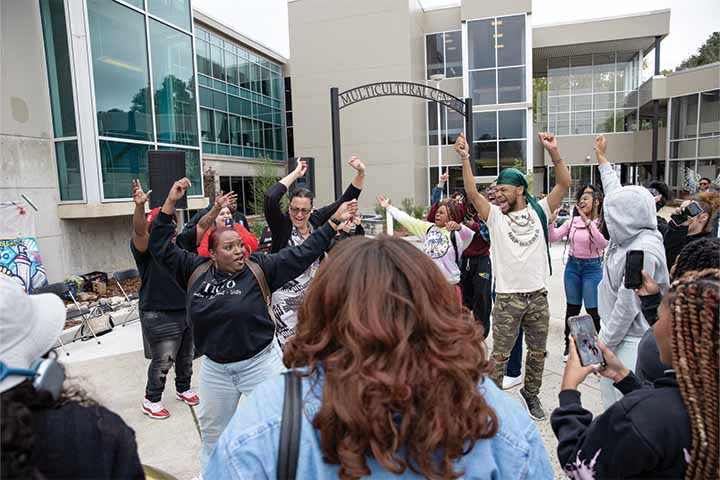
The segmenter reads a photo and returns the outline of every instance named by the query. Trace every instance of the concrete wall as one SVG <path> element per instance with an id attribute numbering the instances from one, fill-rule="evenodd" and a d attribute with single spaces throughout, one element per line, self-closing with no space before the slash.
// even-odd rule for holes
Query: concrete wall
<path id="1" fill-rule="evenodd" d="M 461 26 L 462 16 L 460 7 L 454 7 L 431 10 L 424 13 L 424 24 L 426 33 L 442 32 L 446 31 L 459 30 Z"/>
<path id="2" fill-rule="evenodd" d="M 320 205 L 333 199 L 333 187 L 329 92 L 331 87 L 338 87 L 341 92 L 350 88 L 378 81 L 417 81 L 424 78 L 424 48 L 422 12 L 417 2 L 404 0 L 303 0 L 289 3 L 290 40 L 292 72 L 295 152 L 300 156 L 316 157 L 316 194 Z M 344 163 L 352 155 L 359 155 L 368 167 L 365 190 L 359 203 L 363 212 L 372 211 L 377 193 L 384 193 L 394 198 L 415 196 L 419 202 L 426 195 L 427 181 L 422 170 L 425 165 L 425 104 L 424 100 L 407 97 L 386 97 L 362 102 L 341 110 L 342 159 Z M 354 174 L 353 170 L 344 165 L 342 175 L 344 185 L 348 185 Z"/>
<path id="3" fill-rule="evenodd" d="M 484 18 L 494 16 L 499 16 L 530 12 L 532 9 L 532 0 L 505 0 L 501 2 L 477 0 L 466 0 L 462 2 L 461 9 L 462 20 L 470 20 Z"/>

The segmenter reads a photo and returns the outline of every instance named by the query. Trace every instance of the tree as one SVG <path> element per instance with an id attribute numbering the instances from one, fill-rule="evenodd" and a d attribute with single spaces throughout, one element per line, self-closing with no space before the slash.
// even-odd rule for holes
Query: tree
<path id="1" fill-rule="evenodd" d="M 685 60 L 677 67 L 677 71 L 709 64 L 720 61 L 720 32 L 713 32 L 698 50 L 697 54 L 692 55 Z"/>
<path id="2" fill-rule="evenodd" d="M 258 167 L 257 174 L 254 178 L 252 192 L 253 190 L 253 205 L 255 214 L 260 215 L 264 213 L 264 193 L 280 179 L 276 176 L 278 164 L 274 162 L 267 156 L 263 156 L 258 159 L 262 162 Z M 285 195 L 280 203 L 284 208 L 287 201 Z"/>

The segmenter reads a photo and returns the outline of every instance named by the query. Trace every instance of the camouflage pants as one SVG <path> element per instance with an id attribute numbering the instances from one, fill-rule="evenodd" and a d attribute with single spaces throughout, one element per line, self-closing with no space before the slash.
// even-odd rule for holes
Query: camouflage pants
<path id="1" fill-rule="evenodd" d="M 493 349 L 492 356 L 495 363 L 495 369 L 491 377 L 496 384 L 501 387 L 506 366 L 521 326 L 524 331 L 527 349 L 524 387 L 527 393 L 534 395 L 538 394 L 541 386 L 545 360 L 549 321 L 549 309 L 547 299 L 547 290 L 543 288 L 534 292 L 522 293 L 497 293 L 492 313 L 493 317 L 492 331 L 493 335 Z"/>

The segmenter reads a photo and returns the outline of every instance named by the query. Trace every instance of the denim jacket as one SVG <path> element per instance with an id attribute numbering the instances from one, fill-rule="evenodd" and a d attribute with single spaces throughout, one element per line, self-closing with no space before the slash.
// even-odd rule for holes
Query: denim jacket
<path id="1" fill-rule="evenodd" d="M 276 470 L 284 393 L 284 380 L 282 376 L 276 376 L 257 387 L 245 402 L 241 404 L 220 439 L 203 474 L 204 479 L 238 479 L 277 478 Z M 491 380 L 487 379 L 478 387 L 489 405 L 495 410 L 499 423 L 498 433 L 490 439 L 478 440 L 471 452 L 455 462 L 455 471 L 464 471 L 463 478 L 482 479 L 553 479 L 553 471 L 545 448 L 536 426 L 519 403 L 500 390 Z M 311 421 L 319 410 L 322 393 L 322 377 L 312 391 L 308 392 L 310 385 L 308 378 L 303 378 L 304 413 L 302 425 L 297 475 L 298 479 L 338 479 L 339 466 L 324 463 L 319 434 L 313 427 Z M 386 479 L 393 478 L 421 478 L 408 468 L 401 476 L 387 472 L 372 458 L 367 459 L 372 478 Z"/>

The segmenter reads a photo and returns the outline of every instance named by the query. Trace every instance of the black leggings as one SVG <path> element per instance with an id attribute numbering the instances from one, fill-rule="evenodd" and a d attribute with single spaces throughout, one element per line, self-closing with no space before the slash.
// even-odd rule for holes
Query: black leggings
<path id="1" fill-rule="evenodd" d="M 564 332 L 565 344 L 566 349 L 568 346 L 570 331 L 569 322 L 569 318 L 575 316 L 579 315 L 582 307 L 581 305 L 566 304 L 565 327 Z M 587 313 L 593 318 L 593 322 L 596 330 L 599 334 L 600 328 L 600 320 L 599 313 L 597 308 L 586 308 Z"/>

